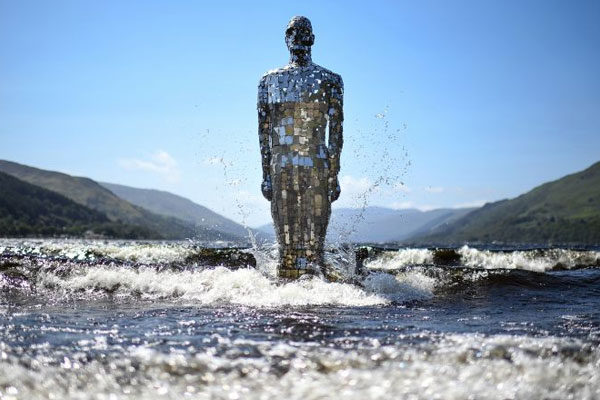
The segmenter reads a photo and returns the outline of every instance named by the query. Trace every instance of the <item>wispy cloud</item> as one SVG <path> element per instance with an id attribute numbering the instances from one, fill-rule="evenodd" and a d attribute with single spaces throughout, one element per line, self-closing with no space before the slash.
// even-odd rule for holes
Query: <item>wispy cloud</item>
<path id="1" fill-rule="evenodd" d="M 407 193 L 407 194 L 412 192 L 412 189 L 403 183 L 403 182 L 399 182 L 393 185 L 393 189 L 398 192 L 400 192 Z"/>
<path id="2" fill-rule="evenodd" d="M 424 188 L 424 191 L 428 193 L 434 193 L 432 194 L 442 193 L 444 190 L 444 188 L 439 186 L 429 186 Z"/>
<path id="3" fill-rule="evenodd" d="M 358 195 L 362 195 L 369 190 L 373 184 L 368 177 L 361 177 L 357 178 L 350 175 L 344 175 L 339 179 L 340 187 L 344 196 L 354 197 Z"/>
<path id="4" fill-rule="evenodd" d="M 270 220 L 270 206 L 268 201 L 257 191 L 251 192 L 245 189 L 241 189 L 236 191 L 233 195 L 234 203 L 235 201 L 237 215 L 233 219 L 241 221 L 245 225 L 262 225 Z"/>
<path id="5" fill-rule="evenodd" d="M 410 201 L 404 201 L 400 202 L 395 202 L 389 205 L 390 208 L 401 210 L 404 209 L 416 209 L 422 211 L 430 211 L 441 207 L 436 206 L 432 205 L 423 205 L 415 204 L 414 202 Z"/>
<path id="6" fill-rule="evenodd" d="M 489 201 L 483 200 L 476 200 L 474 201 L 466 202 L 453 205 L 452 208 L 475 208 L 480 207 L 487 203 Z"/>
<path id="7" fill-rule="evenodd" d="M 430 211 L 435 209 L 448 208 L 458 209 L 459 208 L 477 208 L 482 206 L 488 201 L 482 200 L 476 200 L 474 201 L 459 203 L 450 206 L 444 205 L 418 204 L 412 201 L 398 201 L 392 203 L 387 207 L 400 210 L 403 209 L 416 209 L 422 211 Z"/>
<path id="8" fill-rule="evenodd" d="M 361 207 L 364 202 L 368 202 L 372 195 L 378 192 L 378 188 L 370 178 L 362 176 L 363 177 L 358 177 L 350 175 L 343 175 L 338 178 L 341 190 L 341 194 L 339 199 L 332 206 L 336 208 L 345 207 Z"/>
<path id="9" fill-rule="evenodd" d="M 148 159 L 147 160 L 134 158 L 122 159 L 118 161 L 119 166 L 127 170 L 134 170 L 150 172 L 158 175 L 169 182 L 179 182 L 181 178 L 181 173 L 175 159 L 170 154 L 163 150 L 159 150 Z"/>

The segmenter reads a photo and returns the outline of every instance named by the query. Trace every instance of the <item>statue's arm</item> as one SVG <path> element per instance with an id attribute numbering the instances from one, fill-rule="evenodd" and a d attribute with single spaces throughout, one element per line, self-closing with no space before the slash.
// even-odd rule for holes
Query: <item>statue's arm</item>
<path id="1" fill-rule="evenodd" d="M 257 110 L 258 112 L 258 130 L 262 164 L 263 177 L 263 181 L 261 185 L 261 190 L 265 198 L 270 201 L 272 197 L 272 189 L 270 171 L 271 156 L 270 133 L 270 115 L 268 106 L 267 86 L 265 80 L 265 76 L 259 81 L 258 92 Z"/>
<path id="2" fill-rule="evenodd" d="M 329 120 L 329 136 L 328 141 L 329 165 L 329 189 L 331 201 L 338 200 L 340 193 L 340 189 L 338 179 L 338 175 L 340 168 L 340 158 L 343 145 L 343 91 L 344 91 L 342 78 L 338 75 L 332 84 L 330 97 Z"/>

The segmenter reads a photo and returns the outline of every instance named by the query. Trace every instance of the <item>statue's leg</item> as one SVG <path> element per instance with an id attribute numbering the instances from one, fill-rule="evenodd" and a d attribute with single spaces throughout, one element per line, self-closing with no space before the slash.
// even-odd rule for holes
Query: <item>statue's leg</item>
<path id="1" fill-rule="evenodd" d="M 285 168 L 286 173 L 284 182 L 282 181 L 285 188 L 284 211 L 287 218 L 284 224 L 285 235 L 284 258 L 279 270 L 279 276 L 287 278 L 295 279 L 309 272 L 305 253 L 306 249 L 306 245 L 303 234 L 305 223 L 304 191 L 307 189 L 303 177 L 302 169 L 295 165 L 288 164 Z"/>
<path id="2" fill-rule="evenodd" d="M 278 268 L 278 276 L 294 279 L 303 275 L 317 272 L 323 264 L 323 253 L 327 227 L 331 210 L 331 206 L 327 194 L 327 169 L 322 165 L 307 166 L 287 165 L 283 167 L 277 165 L 272 171 L 273 196 L 271 203 L 272 214 L 279 247 L 280 262 Z"/>
<path id="3" fill-rule="evenodd" d="M 327 229 L 331 212 L 331 205 L 328 198 L 327 178 L 328 174 L 327 168 L 323 165 L 317 164 L 317 168 L 314 168 L 312 172 L 313 202 L 313 215 L 312 230 L 311 234 L 314 239 L 311 243 L 314 250 L 314 261 L 322 267 L 324 264 L 324 247 Z"/>
<path id="4" fill-rule="evenodd" d="M 297 213 L 295 201 L 297 197 L 297 193 L 294 189 L 293 171 L 291 167 L 276 164 L 272 166 L 272 183 L 273 193 L 271 203 L 271 210 L 277 239 L 279 246 L 279 255 L 278 276 L 288 278 L 297 278 L 299 275 L 295 266 L 296 260 L 296 253 L 294 243 L 295 214 Z"/>
<path id="5" fill-rule="evenodd" d="M 271 169 L 272 188 L 271 211 L 276 237 L 279 247 L 279 261 L 278 270 L 284 263 L 286 252 L 286 229 L 285 229 L 287 217 L 286 216 L 287 207 L 285 203 L 285 190 L 286 174 L 279 165 L 275 164 Z"/>
<path id="6" fill-rule="evenodd" d="M 272 171 L 273 196 L 271 203 L 271 209 L 279 246 L 279 256 L 278 276 L 293 279 L 311 271 L 307 269 L 308 264 L 306 256 L 307 244 L 305 240 L 306 223 L 304 221 L 306 207 L 303 203 L 305 197 L 302 192 L 306 189 L 306 183 L 302 173 L 298 171 L 298 166 L 288 165 L 284 166 L 276 165 Z"/>

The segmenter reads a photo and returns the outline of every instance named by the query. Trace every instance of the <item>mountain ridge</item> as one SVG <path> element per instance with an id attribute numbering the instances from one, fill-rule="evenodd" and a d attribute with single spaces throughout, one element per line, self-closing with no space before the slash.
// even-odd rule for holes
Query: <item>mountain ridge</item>
<path id="1" fill-rule="evenodd" d="M 393 243 L 405 245 L 437 245 L 450 246 L 481 243 L 532 244 L 600 244 L 600 161 L 586 169 L 540 185 L 517 197 L 488 203 L 478 209 L 439 209 L 428 211 L 412 209 L 399 210 L 373 206 L 363 210 L 347 208 L 333 209 L 328 236 L 329 242 L 380 243 Z M 100 183 L 85 177 L 75 177 L 64 173 L 40 169 L 0 159 L 0 173 L 8 174 L 2 179 L 12 191 L 5 196 L 0 220 L 5 222 L 5 230 L 20 218 L 37 227 L 32 230 L 59 234 L 70 226 L 77 226 L 74 232 L 86 224 L 105 224 L 108 233 L 159 239 L 179 239 L 195 237 L 210 240 L 240 241 L 247 236 L 247 228 L 179 195 L 154 189 L 140 189 L 118 184 Z M 38 190 L 46 190 L 63 197 L 73 203 L 69 203 Z M 268 224 L 258 229 L 273 235 L 272 225 Z M 52 230 L 48 221 L 55 221 L 60 230 Z M 36 214 L 42 218 L 38 227 L 32 219 Z M 44 214 L 40 209 L 47 203 L 49 214 Z M 11 220 L 10 210 L 17 210 L 17 216 Z M 9 202 L 23 202 L 23 207 L 19 208 Z M 7 180 L 7 175 L 23 183 Z M 30 193 L 39 193 L 39 201 Z M 60 211 L 59 204 L 63 204 L 66 210 Z M 74 203 L 86 208 L 79 210 Z"/>
<path id="2" fill-rule="evenodd" d="M 540 185 L 525 193 L 512 199 L 506 199 L 486 204 L 482 207 L 473 211 L 451 224 L 428 235 L 415 236 L 411 239 L 413 243 L 440 243 L 448 245 L 456 245 L 468 243 L 481 243 L 500 242 L 504 243 L 585 244 L 600 244 L 600 162 L 596 162 L 586 169 Z"/>
<path id="3" fill-rule="evenodd" d="M 158 238 L 156 234 L 141 227 L 110 221 L 106 215 L 75 202 L 60 194 L 26 182 L 6 173 L 0 172 L 0 235 L 8 237 L 49 236 L 71 236 L 102 237 L 136 239 L 140 237 L 151 238 Z"/>
<path id="4" fill-rule="evenodd" d="M 82 205 L 105 214 L 110 221 L 142 226 L 156 233 L 159 239 L 184 239 L 193 238 L 206 239 L 239 240 L 239 237 L 205 227 L 199 226 L 171 217 L 155 214 L 143 208 L 132 204 L 122 199 L 112 192 L 88 177 L 76 177 L 60 172 L 45 170 L 5 160 L 0 160 L 0 171 L 6 173 L 26 182 L 60 194 Z"/>
<path id="5" fill-rule="evenodd" d="M 248 230 L 243 226 L 215 212 L 210 209 L 182 196 L 165 191 L 155 189 L 137 188 L 125 185 L 103 182 L 97 182 L 102 186 L 109 190 L 116 195 L 130 203 L 160 215 L 169 216 L 201 226 L 244 238 L 248 235 Z"/>
<path id="6" fill-rule="evenodd" d="M 443 208 L 426 211 L 415 209 L 395 209 L 376 206 L 364 208 L 333 208 L 327 236 L 329 242 L 378 243 L 388 243 L 403 240 L 423 232 L 428 232 L 441 224 L 448 223 L 474 209 L 472 208 Z M 256 229 L 274 234 L 272 224 L 265 224 Z"/>

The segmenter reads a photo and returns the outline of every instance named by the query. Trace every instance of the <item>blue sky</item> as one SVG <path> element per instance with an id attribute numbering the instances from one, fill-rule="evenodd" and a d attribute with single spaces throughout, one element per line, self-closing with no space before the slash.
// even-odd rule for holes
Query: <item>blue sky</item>
<path id="1" fill-rule="evenodd" d="M 286 64 L 288 57 L 282 33 L 291 15 L 306 15 L 312 20 L 316 37 L 312 60 L 342 75 L 345 85 L 345 146 L 341 163 L 342 194 L 338 206 L 360 205 L 363 194 L 376 183 L 382 183 L 367 195 L 368 204 L 400 208 L 460 207 L 516 196 L 539 184 L 585 168 L 600 159 L 600 2 L 596 1 L 390 1 L 334 2 L 64 1 L 0 1 L 0 157 L 38 167 L 139 187 L 164 189 L 187 197 L 235 219 L 255 226 L 269 221 L 268 203 L 260 197 L 260 160 L 256 127 L 256 86 L 264 71 Z"/>

